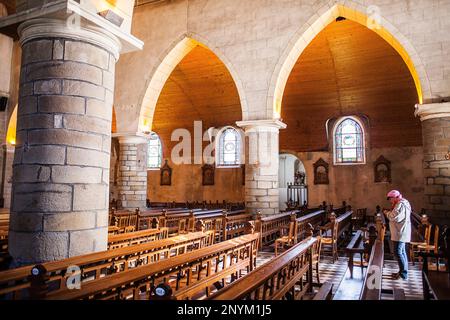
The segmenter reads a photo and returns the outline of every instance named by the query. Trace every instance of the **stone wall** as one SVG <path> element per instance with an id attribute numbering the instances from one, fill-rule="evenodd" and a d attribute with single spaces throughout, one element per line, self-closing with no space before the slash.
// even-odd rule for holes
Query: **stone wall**
<path id="1" fill-rule="evenodd" d="M 157 202 L 169 202 L 173 201 L 180 202 L 188 201 L 190 202 L 197 201 L 201 202 L 204 201 L 221 202 L 224 200 L 234 202 L 244 202 L 244 188 L 242 176 L 243 169 L 239 168 L 215 168 L 215 184 L 212 186 L 202 186 L 202 165 L 174 165 L 169 163 L 172 169 L 172 186 L 160 186 L 160 170 L 149 170 L 147 183 L 148 187 L 147 197 L 152 201 Z"/>
<path id="2" fill-rule="evenodd" d="M 423 129 L 424 149 L 424 182 L 425 186 L 424 197 L 424 206 L 430 216 L 443 222 L 450 223 L 450 159 L 448 158 L 450 155 L 450 117 L 441 118 L 426 120 L 422 122 Z"/>
<path id="3" fill-rule="evenodd" d="M 423 152 L 422 147 L 405 147 L 401 148 L 389 148 L 371 149 L 367 156 L 368 162 L 364 165 L 342 165 L 334 166 L 332 154 L 325 152 L 315 152 L 297 153 L 299 158 L 303 163 L 307 173 L 309 206 L 317 206 L 323 201 L 337 205 L 341 204 L 345 200 L 355 208 L 367 208 L 373 213 L 377 204 L 387 208 L 391 206 L 386 198 L 386 194 L 393 189 L 399 190 L 411 203 L 415 211 L 420 212 L 423 207 L 423 173 L 422 166 Z M 374 183 L 373 162 L 381 155 L 391 161 L 391 171 L 392 183 Z M 323 158 L 329 165 L 329 185 L 314 185 L 313 165 L 319 158 Z"/>

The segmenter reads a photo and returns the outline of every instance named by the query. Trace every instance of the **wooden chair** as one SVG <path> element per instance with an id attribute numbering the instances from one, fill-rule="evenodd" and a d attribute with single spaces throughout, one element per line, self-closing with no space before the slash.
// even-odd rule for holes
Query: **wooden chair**
<path id="1" fill-rule="evenodd" d="M 419 256 L 423 258 L 422 275 L 424 301 L 432 299 L 439 300 L 450 300 L 450 266 L 449 262 L 450 258 L 450 228 L 446 226 L 443 226 L 442 239 L 442 245 L 437 251 L 431 252 L 418 252 Z M 433 258 L 437 260 L 437 264 L 439 267 L 439 260 L 442 259 L 446 265 L 443 271 L 438 267 L 434 270 L 429 270 L 428 258 Z"/>
<path id="2" fill-rule="evenodd" d="M 363 226 L 366 219 L 367 212 L 367 208 L 360 208 L 356 210 L 352 216 L 352 222 L 354 229 L 358 229 L 362 227 Z"/>
<path id="3" fill-rule="evenodd" d="M 332 222 L 331 223 L 331 228 L 326 227 L 324 228 L 319 228 L 320 232 L 321 242 L 321 246 L 322 248 L 329 247 L 331 250 L 333 259 L 333 263 L 338 260 L 338 253 L 337 242 L 339 226 L 339 223 L 336 222 L 336 218 L 333 214 L 331 217 Z"/>
<path id="4" fill-rule="evenodd" d="M 313 266 L 315 266 L 316 279 L 318 284 L 320 284 L 320 276 L 319 271 L 320 255 L 321 251 L 322 239 L 320 236 L 317 237 L 318 243 L 316 250 L 313 250 L 312 255 L 312 262 Z"/>
<path id="5" fill-rule="evenodd" d="M 291 215 L 291 220 L 288 227 L 280 227 L 280 233 L 281 237 L 275 240 L 275 256 L 277 256 L 278 252 L 278 246 L 279 244 L 282 249 L 284 246 L 291 246 L 295 244 L 297 240 L 297 227 L 296 214 L 292 214 L 294 215 Z"/>
<path id="6" fill-rule="evenodd" d="M 425 227 L 423 238 L 423 241 L 414 241 L 410 242 L 409 252 L 410 254 L 410 259 L 412 262 L 414 266 L 415 264 L 415 253 L 419 251 L 418 246 L 426 246 L 430 244 L 430 240 L 431 234 L 432 225 L 428 223 Z"/>
<path id="7" fill-rule="evenodd" d="M 128 226 L 124 228 L 123 229 L 123 233 L 127 233 L 134 232 L 135 230 L 135 226 Z"/>
<path id="8" fill-rule="evenodd" d="M 431 244 L 429 238 L 428 244 L 421 244 L 417 245 L 417 251 L 420 252 L 424 252 L 437 254 L 438 253 L 439 239 L 439 227 L 438 225 L 434 225 L 434 234 L 433 243 Z M 439 262 L 437 259 L 436 264 L 436 268 L 439 269 Z M 429 233 L 431 234 L 431 227 Z"/>

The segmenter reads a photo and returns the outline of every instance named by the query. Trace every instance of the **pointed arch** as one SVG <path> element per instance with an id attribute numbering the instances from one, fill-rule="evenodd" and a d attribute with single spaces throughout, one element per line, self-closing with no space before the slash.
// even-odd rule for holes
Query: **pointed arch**
<path id="1" fill-rule="evenodd" d="M 215 47 L 211 46 L 207 40 L 198 35 L 190 34 L 188 35 L 184 34 L 167 49 L 163 56 L 159 65 L 153 71 L 150 79 L 144 88 L 146 88 L 140 103 L 139 125 L 138 130 L 141 132 L 148 132 L 152 130 L 153 117 L 158 99 L 165 84 L 172 72 L 183 59 L 187 55 L 197 46 L 202 46 L 213 52 L 220 60 L 224 64 L 231 76 L 237 89 L 240 101 L 243 118 L 248 112 L 246 100 L 244 94 L 243 86 L 233 66 L 222 52 Z"/>
<path id="2" fill-rule="evenodd" d="M 331 0 L 327 5 L 317 8 L 316 12 L 295 34 L 280 58 L 275 68 L 271 78 L 267 101 L 267 115 L 271 115 L 275 118 L 280 118 L 282 100 L 285 87 L 289 76 L 295 64 L 305 49 L 321 31 L 338 17 L 343 17 L 367 27 L 376 33 L 393 47 L 402 58 L 410 71 L 416 87 L 418 98 L 420 104 L 431 99 L 431 91 L 429 82 L 424 65 L 415 49 L 406 37 L 401 34 L 399 30 L 380 15 L 378 15 L 376 21 L 365 14 L 373 11 L 375 7 L 367 7 L 350 0 Z"/>
<path id="3" fill-rule="evenodd" d="M 16 105 L 13 110 L 9 119 L 8 124 L 6 138 L 6 143 L 9 145 L 15 145 L 16 143 L 17 120 L 17 114 L 18 106 Z"/>

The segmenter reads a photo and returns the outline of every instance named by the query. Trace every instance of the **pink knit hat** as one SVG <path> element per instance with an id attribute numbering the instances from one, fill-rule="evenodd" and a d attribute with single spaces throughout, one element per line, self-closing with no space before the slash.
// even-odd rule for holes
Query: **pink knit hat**
<path id="1" fill-rule="evenodd" d="M 387 194 L 387 198 L 389 201 L 389 198 L 395 198 L 402 199 L 402 194 L 397 190 L 392 190 Z"/>

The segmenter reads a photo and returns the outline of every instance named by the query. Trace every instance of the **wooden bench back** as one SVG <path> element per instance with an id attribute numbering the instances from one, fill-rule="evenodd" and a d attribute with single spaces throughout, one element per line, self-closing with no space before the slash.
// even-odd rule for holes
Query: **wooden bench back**
<path id="1" fill-rule="evenodd" d="M 260 267 L 209 297 L 210 300 L 281 300 L 288 296 L 294 299 L 300 299 L 306 292 L 310 292 L 312 287 L 312 257 L 314 253 L 318 251 L 319 243 L 317 239 L 312 237 L 304 240 Z M 292 297 L 293 286 L 300 284 L 301 291 L 296 291 Z"/>
<path id="2" fill-rule="evenodd" d="M 168 238 L 168 228 L 161 228 L 159 229 L 150 229 L 141 231 L 112 235 L 108 237 L 108 250 L 129 246 Z"/>
<path id="3" fill-rule="evenodd" d="M 326 218 L 326 211 L 322 209 L 315 211 L 296 219 L 297 223 L 297 238 L 300 240 L 306 238 L 307 234 L 308 230 L 309 232 L 308 224 L 311 224 L 314 228 L 323 223 Z"/>
<path id="4" fill-rule="evenodd" d="M 362 290 L 360 296 L 360 300 L 381 300 L 382 284 L 382 278 L 384 259 L 384 245 L 381 240 L 377 239 L 372 247 L 366 275 L 365 274 Z"/>
<path id="5" fill-rule="evenodd" d="M 255 221 L 255 231 L 261 233 L 261 240 L 262 246 L 268 245 L 274 242 L 279 236 L 279 229 L 288 226 L 290 222 L 292 212 L 286 212 L 280 214 L 265 216 L 258 214 Z"/>
<path id="6" fill-rule="evenodd" d="M 250 271 L 255 267 L 259 234 L 250 234 L 219 243 L 168 259 L 160 261 L 112 275 L 107 278 L 103 278 L 85 283 L 80 290 L 65 290 L 61 292 L 49 294 L 46 299 L 70 300 L 75 299 L 150 299 L 155 298 L 154 293 L 155 286 L 163 285 L 170 286 L 172 293 L 175 294 L 179 291 L 196 284 L 204 279 L 224 270 L 243 260 L 247 260 L 247 265 L 241 267 Z M 202 291 L 206 295 L 207 289 L 201 286 L 196 293 Z"/>
<path id="7" fill-rule="evenodd" d="M 169 258 L 208 246 L 212 244 L 212 233 L 208 232 L 198 232 L 184 235 L 121 248 L 79 256 L 57 261 L 41 264 L 46 271 L 43 279 L 41 291 L 45 293 L 46 291 L 57 292 L 67 290 L 67 279 L 74 274 L 66 272 L 70 266 L 77 266 L 81 272 L 80 276 L 82 281 L 81 286 L 88 282 L 98 279 L 110 276 L 114 274 Z M 20 299 L 29 297 L 30 294 L 29 289 L 31 285 L 31 281 L 30 277 L 33 266 L 28 266 L 6 271 L 0 273 L 0 298 L 9 299 Z"/>

